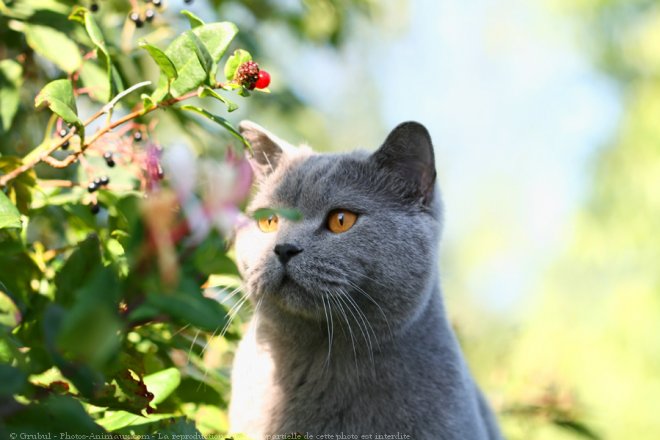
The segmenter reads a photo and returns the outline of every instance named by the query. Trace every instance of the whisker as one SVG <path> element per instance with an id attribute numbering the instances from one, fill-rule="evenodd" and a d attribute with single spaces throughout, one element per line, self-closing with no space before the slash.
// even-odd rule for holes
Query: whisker
<path id="1" fill-rule="evenodd" d="M 338 306 L 341 313 L 340 314 L 344 319 L 347 325 L 354 355 L 354 359 L 356 368 L 356 371 L 358 367 L 357 358 L 357 353 L 355 344 L 355 340 L 351 326 L 347 315 L 338 297 L 332 296 L 327 297 L 330 299 Z"/>
<path id="2" fill-rule="evenodd" d="M 348 311 L 355 320 L 366 344 L 369 356 L 373 367 L 375 367 L 375 364 L 373 356 L 373 349 L 371 341 L 371 337 L 365 324 L 358 319 L 359 314 L 357 315 L 353 312 L 354 304 L 349 301 L 350 297 L 344 290 L 340 290 L 337 299 L 343 303 L 346 307 Z"/>

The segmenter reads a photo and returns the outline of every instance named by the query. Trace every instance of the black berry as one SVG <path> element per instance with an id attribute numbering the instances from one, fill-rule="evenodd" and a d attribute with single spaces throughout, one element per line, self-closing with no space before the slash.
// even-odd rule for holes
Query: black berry
<path id="1" fill-rule="evenodd" d="M 142 133 L 140 131 L 136 131 L 135 133 L 134 131 L 133 137 L 136 142 L 140 142 L 142 139 Z"/>
<path id="2" fill-rule="evenodd" d="M 186 4 L 190 4 L 193 3 L 193 0 L 184 0 L 185 5 Z"/>
<path id="3" fill-rule="evenodd" d="M 87 186 L 88 192 L 92 193 L 96 191 L 98 189 L 98 185 L 95 180 L 94 182 L 89 183 L 88 188 Z"/>
<path id="4" fill-rule="evenodd" d="M 93 12 L 97 12 L 99 9 L 99 5 L 96 3 L 92 3 L 90 6 L 90 10 Z"/>
<path id="5" fill-rule="evenodd" d="M 252 61 L 247 61 L 240 66 L 237 70 L 235 77 L 235 81 L 249 90 L 253 90 L 259 78 L 259 68 L 258 64 Z"/>
<path id="6" fill-rule="evenodd" d="M 114 155 L 110 152 L 105 152 L 107 153 L 104 153 L 103 157 L 108 167 L 112 167 L 111 168 L 115 166 L 115 162 L 113 156 Z"/>
<path id="7" fill-rule="evenodd" d="M 108 176 L 101 176 L 99 180 L 100 185 L 105 186 L 109 184 L 110 180 Z"/>
<path id="8" fill-rule="evenodd" d="M 152 0 L 153 5 L 157 7 L 158 7 L 162 6 L 162 0 Z"/>
<path id="9" fill-rule="evenodd" d="M 145 19 L 148 23 L 149 22 L 153 21 L 154 17 L 155 17 L 156 13 L 153 9 L 147 9 L 145 12 Z"/>
<path id="10" fill-rule="evenodd" d="M 100 209 L 100 205 L 98 203 L 94 203 L 90 205 L 90 211 L 95 215 L 99 213 Z"/>
<path id="11" fill-rule="evenodd" d="M 135 23 L 135 26 L 139 28 L 143 26 L 143 22 L 138 12 L 137 12 L 134 11 L 129 14 L 129 19 Z"/>
<path id="12" fill-rule="evenodd" d="M 62 128 L 58 133 L 60 137 L 64 137 L 68 134 L 68 130 L 66 128 Z"/>
<path id="13" fill-rule="evenodd" d="M 68 140 L 63 143 L 62 142 L 61 149 L 66 150 L 69 148 L 70 144 L 70 143 Z"/>

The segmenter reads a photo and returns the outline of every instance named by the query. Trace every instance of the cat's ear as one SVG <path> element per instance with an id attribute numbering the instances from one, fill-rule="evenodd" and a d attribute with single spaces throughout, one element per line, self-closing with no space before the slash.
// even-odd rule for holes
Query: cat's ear
<path id="1" fill-rule="evenodd" d="M 240 122 L 239 127 L 239 131 L 251 146 L 253 154 L 250 160 L 256 172 L 262 175 L 266 175 L 274 171 L 283 156 L 294 151 L 294 147 L 271 133 L 259 125 L 251 121 L 245 120 Z"/>
<path id="2" fill-rule="evenodd" d="M 426 127 L 416 122 L 404 122 L 392 130 L 381 147 L 372 155 L 372 159 L 381 167 L 393 173 L 407 184 L 412 185 L 414 190 L 418 192 L 424 204 L 428 204 L 432 201 L 436 177 L 435 162 L 432 142 Z"/>

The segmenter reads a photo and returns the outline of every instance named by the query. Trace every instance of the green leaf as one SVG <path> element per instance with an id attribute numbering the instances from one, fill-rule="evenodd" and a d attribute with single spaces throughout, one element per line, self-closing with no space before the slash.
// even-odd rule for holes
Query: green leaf
<path id="1" fill-rule="evenodd" d="M 76 6 L 68 18 L 84 25 L 86 31 L 92 42 L 97 48 L 97 53 L 99 58 L 105 66 L 110 91 L 109 95 L 112 96 L 116 95 L 122 87 L 121 80 L 112 63 L 110 55 L 107 48 L 103 34 L 94 17 L 86 8 L 80 6 Z"/>
<path id="2" fill-rule="evenodd" d="M 91 235 L 83 241 L 79 243 L 77 248 L 69 257 L 55 277 L 56 291 L 55 297 L 57 302 L 65 306 L 72 305 L 76 299 L 76 291 L 87 283 L 91 273 L 98 267 L 102 265 L 99 240 L 95 235 Z"/>
<path id="3" fill-rule="evenodd" d="M 262 208 L 255 211 L 252 215 L 253 218 L 257 220 L 261 219 L 266 218 L 272 215 L 276 215 L 294 221 L 300 221 L 302 218 L 302 214 L 297 209 L 289 208 Z"/>
<path id="4" fill-rule="evenodd" d="M 0 282 L 0 325 L 5 326 L 11 329 L 15 328 L 21 321 L 22 316 L 19 309 L 13 299 L 8 293 L 6 288 L 2 282 Z"/>
<path id="5" fill-rule="evenodd" d="M 208 75 L 200 63 L 196 52 L 195 43 L 188 35 L 184 34 L 176 38 L 168 47 L 165 52 L 177 69 L 178 77 L 171 85 L 170 92 L 175 98 L 195 89 L 207 81 Z M 218 63 L 237 32 L 236 26 L 229 22 L 221 22 L 198 26 L 191 30 L 205 46 L 214 63 Z M 166 87 L 159 87 L 152 96 L 158 103 L 167 95 Z"/>
<path id="6" fill-rule="evenodd" d="M 178 77 L 178 73 L 176 68 L 174 64 L 164 52 L 158 48 L 145 42 L 140 42 L 139 46 L 147 51 L 159 67 L 162 74 L 164 74 L 170 83 Z"/>
<path id="7" fill-rule="evenodd" d="M 157 435 L 153 435 L 152 438 L 189 438 L 193 439 L 198 438 L 203 438 L 202 434 L 197 429 L 193 422 L 180 417 L 177 421 L 164 427 L 159 429 L 156 431 Z M 234 437 L 226 437 L 230 439 Z"/>
<path id="8" fill-rule="evenodd" d="M 22 226 L 20 219 L 20 214 L 18 210 L 4 193 L 0 190 L 0 229 L 9 228 L 21 228 Z"/>
<path id="9" fill-rule="evenodd" d="M 75 293 L 76 301 L 72 309 L 68 312 L 58 335 L 57 342 L 58 349 L 62 351 L 68 359 L 98 367 L 105 365 L 117 352 L 122 342 L 119 334 L 123 327 L 118 315 L 116 302 L 112 300 L 118 297 L 119 287 L 118 279 L 109 267 L 99 267 Z"/>
<path id="10" fill-rule="evenodd" d="M 192 12 L 188 10 L 182 10 L 181 13 L 187 17 L 188 17 L 191 29 L 192 28 L 194 28 L 205 25 L 204 21 Z"/>
<path id="11" fill-rule="evenodd" d="M 230 132 L 231 134 L 239 140 L 251 151 L 251 147 L 245 138 L 225 119 L 219 116 L 212 114 L 204 109 L 195 106 L 189 105 L 184 105 L 180 107 L 183 111 L 184 110 L 195 112 L 220 125 Z"/>
<path id="12" fill-rule="evenodd" d="M 131 428 L 149 424 L 159 420 L 172 418 L 173 414 L 153 414 L 146 417 L 138 415 L 125 411 L 106 411 L 104 417 L 97 420 L 97 423 L 107 430 L 113 432 L 125 427 L 130 426 Z"/>
<path id="13" fill-rule="evenodd" d="M 195 293 L 189 292 L 172 294 L 152 293 L 148 294 L 147 299 L 148 303 L 154 307 L 169 315 L 177 321 L 182 323 L 189 324 L 198 328 L 209 331 L 215 331 L 225 325 L 226 315 L 225 311 L 220 304 L 213 300 L 205 297 L 199 292 Z"/>
<path id="14" fill-rule="evenodd" d="M 77 108 L 75 100 L 71 81 L 67 79 L 59 79 L 48 83 L 39 93 L 35 99 L 35 106 L 38 107 L 44 105 L 48 106 L 51 110 L 69 124 L 72 124 L 79 128 L 79 132 L 82 136 L 83 131 L 81 122 L 77 115 Z"/>
<path id="15" fill-rule="evenodd" d="M 217 65 L 212 58 L 208 50 L 204 44 L 192 31 L 184 33 L 193 41 L 196 55 L 200 64 L 206 73 L 207 75 L 207 84 L 211 85 L 215 83 L 215 73 Z"/>
<path id="16" fill-rule="evenodd" d="M 23 67 L 17 62 L 10 59 L 0 61 L 0 131 L 8 132 L 11 127 L 15 115 L 18 110 L 20 103 L 20 91 L 23 81 Z"/>
<path id="17" fill-rule="evenodd" d="M 216 92 L 215 90 L 207 86 L 204 86 L 199 95 L 201 97 L 206 97 L 210 96 L 220 101 L 226 105 L 228 112 L 232 112 L 238 109 L 238 105 L 232 101 Z"/>
<path id="18" fill-rule="evenodd" d="M 225 77 L 230 81 L 234 80 L 236 72 L 240 65 L 248 61 L 252 61 L 252 57 L 250 53 L 242 49 L 237 49 L 232 56 L 230 56 L 225 64 L 224 71 Z"/>
<path id="19" fill-rule="evenodd" d="M 51 395 L 41 401 L 30 405 L 8 417 L 4 420 L 10 432 L 23 432 L 34 433 L 38 426 L 38 432 L 66 433 L 70 435 L 86 435 L 82 438 L 94 438 L 90 435 L 101 436 L 104 432 L 102 428 L 94 422 L 85 410 L 80 402 L 72 397 Z"/>
<path id="20" fill-rule="evenodd" d="M 52 62 L 67 73 L 72 73 L 78 69 L 82 63 L 82 58 L 78 46 L 65 34 L 51 27 L 34 24 L 26 24 L 25 29 L 25 34 L 28 45 L 37 53 Z"/>
<path id="21" fill-rule="evenodd" d="M 98 102 L 105 103 L 111 98 L 110 93 L 110 84 L 107 77 L 107 72 L 95 63 L 89 60 L 83 62 L 80 72 L 80 77 L 82 84 L 89 92 L 89 96 Z"/>
<path id="22" fill-rule="evenodd" d="M 148 375 L 144 377 L 144 383 L 146 384 L 148 391 L 154 394 L 154 396 L 150 403 L 157 405 L 162 402 L 178 387 L 181 382 L 181 374 L 177 368 L 170 368 Z"/>
<path id="23" fill-rule="evenodd" d="M 26 384 L 27 380 L 27 375 L 21 371 L 8 365 L 0 364 L 0 383 L 3 385 L 0 388 L 0 396 L 9 397 L 20 392 Z"/>
<path id="24" fill-rule="evenodd" d="M 578 436 L 592 440 L 599 440 L 602 438 L 583 423 L 579 421 L 574 420 L 562 419 L 556 419 L 551 422 L 558 426 L 569 431 Z"/>

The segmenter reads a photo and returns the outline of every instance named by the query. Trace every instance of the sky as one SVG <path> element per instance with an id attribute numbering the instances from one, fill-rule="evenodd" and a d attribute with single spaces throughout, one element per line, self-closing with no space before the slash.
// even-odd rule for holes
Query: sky
<path id="1" fill-rule="evenodd" d="M 474 233 L 484 237 L 483 255 L 473 259 L 469 292 L 495 311 L 509 311 L 522 304 L 554 257 L 569 243 L 577 208 L 589 192 L 592 160 L 615 131 L 620 113 L 620 100 L 615 85 L 593 67 L 582 51 L 569 19 L 544 7 L 543 3 L 520 0 L 411 0 L 406 8 L 401 1 L 390 2 L 376 26 L 361 20 L 347 46 L 338 55 L 318 47 L 297 49 L 291 56 L 299 61 L 281 73 L 294 82 L 299 91 L 332 125 L 334 148 L 347 150 L 346 138 L 383 139 L 389 129 L 406 120 L 418 120 L 426 125 L 434 140 L 439 179 L 445 206 L 444 246 L 452 250 L 448 255 L 460 254 L 460 248 Z M 368 121 L 378 119 L 380 124 L 364 124 L 370 135 L 359 136 L 350 121 Z M 286 44 L 276 38 L 272 45 Z"/>

